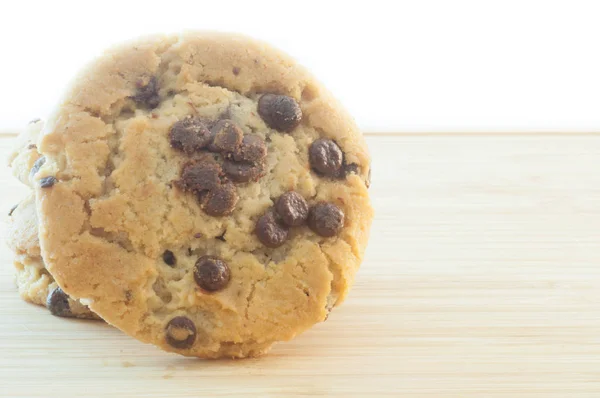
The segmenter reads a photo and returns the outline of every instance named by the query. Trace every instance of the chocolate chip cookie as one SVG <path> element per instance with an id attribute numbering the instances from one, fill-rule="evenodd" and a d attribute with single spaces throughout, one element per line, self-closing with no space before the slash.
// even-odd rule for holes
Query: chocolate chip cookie
<path id="1" fill-rule="evenodd" d="M 72 85 L 43 130 L 38 149 L 45 158 L 34 178 L 40 224 L 40 245 L 49 270 L 66 293 L 81 300 L 108 322 L 138 339 L 183 355 L 209 358 L 260 356 L 275 342 L 290 339 L 327 317 L 330 310 L 344 300 L 364 255 L 373 214 L 367 188 L 371 160 L 359 129 L 337 101 L 309 74 L 292 59 L 265 44 L 240 36 L 210 33 L 189 33 L 178 36 L 155 37 L 117 47 L 93 62 Z"/>
<path id="2" fill-rule="evenodd" d="M 14 141 L 12 149 L 8 157 L 8 164 L 11 169 L 13 175 L 20 181 L 27 186 L 31 186 L 30 178 L 32 174 L 32 169 L 38 169 L 44 161 L 44 159 L 37 161 L 41 156 L 37 149 L 37 141 L 41 130 L 43 126 L 43 122 L 39 119 L 33 119 L 26 127 L 20 131 Z"/>
<path id="3" fill-rule="evenodd" d="M 66 317 L 73 317 L 85 319 L 100 319 L 97 315 L 76 300 L 72 300 L 58 287 L 50 273 L 46 269 L 40 251 L 38 235 L 38 226 L 33 192 L 23 200 L 10 209 L 8 216 L 7 244 L 14 253 L 14 258 L 13 262 L 16 270 L 16 282 L 20 296 L 26 301 L 47 307 L 53 315 Z M 31 187 L 31 178 L 43 164 L 44 159 L 37 150 L 36 142 L 43 124 L 40 119 L 34 119 L 18 134 L 8 159 L 14 176 L 26 185 Z"/>
<path id="4" fill-rule="evenodd" d="M 35 203 L 33 192 L 12 209 L 9 216 L 7 235 L 7 244 L 15 254 L 13 262 L 16 270 L 16 283 L 20 296 L 26 301 L 42 306 L 46 306 L 53 315 L 64 317 L 72 317 L 86 319 L 101 319 L 78 301 L 72 299 L 60 289 L 45 267 L 40 251 Z"/>

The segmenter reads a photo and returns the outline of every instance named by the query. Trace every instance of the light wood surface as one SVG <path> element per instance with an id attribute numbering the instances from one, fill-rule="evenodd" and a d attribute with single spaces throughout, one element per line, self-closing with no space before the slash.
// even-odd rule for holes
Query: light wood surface
<path id="1" fill-rule="evenodd" d="M 45 310 L 20 301 L 13 284 L 10 252 L 3 246 L 0 251 L 0 397 L 221 397 L 225 396 L 270 397 L 323 396 L 352 397 L 537 397 L 600 397 L 600 134 L 371 134 L 367 139 L 374 157 L 372 194 L 376 215 L 367 255 L 349 299 L 323 323 L 291 342 L 278 344 L 269 356 L 259 359 L 231 361 L 207 361 L 181 358 L 140 343 L 101 323 L 52 318 Z M 26 192 L 4 167 L 0 169 L 0 207 L 4 213 Z M 0 136 L 0 157 L 5 157 L 11 136 Z"/>

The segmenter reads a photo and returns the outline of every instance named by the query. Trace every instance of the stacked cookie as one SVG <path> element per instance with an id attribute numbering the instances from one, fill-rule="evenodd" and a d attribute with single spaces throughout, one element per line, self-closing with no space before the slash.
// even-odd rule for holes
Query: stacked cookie
<path id="1" fill-rule="evenodd" d="M 14 264 L 16 271 L 16 282 L 20 296 L 25 300 L 36 304 L 46 306 L 53 315 L 86 319 L 101 319 L 80 302 L 70 298 L 56 283 L 45 267 L 41 253 L 38 234 L 38 225 L 35 204 L 35 195 L 33 191 L 9 211 L 7 238 L 7 244 L 14 253 Z M 43 162 L 43 158 L 37 150 L 36 143 L 43 125 L 40 119 L 35 119 L 18 136 L 13 150 L 9 156 L 9 164 L 15 177 L 24 184 L 31 188 L 31 178 Z"/>
<path id="2" fill-rule="evenodd" d="M 206 358 L 255 356 L 265 353 L 274 342 L 288 340 L 322 320 L 344 300 L 364 255 L 373 214 L 368 195 L 370 159 L 361 133 L 332 96 L 292 59 L 265 44 L 238 36 L 209 33 L 189 33 L 178 36 L 154 37 L 118 47 L 98 58 L 76 79 L 44 126 L 39 121 L 29 125 L 11 162 L 18 178 L 32 187 L 35 193 L 13 210 L 9 244 L 15 250 L 19 289 L 24 298 L 47 306 L 56 315 L 101 318 L 139 340 L 179 354 Z"/>

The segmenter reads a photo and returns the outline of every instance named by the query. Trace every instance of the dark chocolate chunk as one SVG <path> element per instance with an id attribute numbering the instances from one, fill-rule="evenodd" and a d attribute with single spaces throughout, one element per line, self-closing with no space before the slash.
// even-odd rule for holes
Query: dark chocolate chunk
<path id="1" fill-rule="evenodd" d="M 56 177 L 50 176 L 49 177 L 45 177 L 40 180 L 40 187 L 43 188 L 48 188 L 53 186 L 57 181 Z"/>
<path id="2" fill-rule="evenodd" d="M 136 92 L 133 98 L 136 103 L 146 106 L 152 109 L 158 106 L 160 102 L 159 89 L 159 85 L 158 81 L 155 76 L 150 78 L 138 81 L 136 85 Z"/>
<path id="3" fill-rule="evenodd" d="M 19 204 L 14 205 L 10 210 L 9 209 L 8 216 L 12 216 L 13 213 L 17 208 Z"/>
<path id="4" fill-rule="evenodd" d="M 309 211 L 309 207 L 305 199 L 298 193 L 294 191 L 290 191 L 280 196 L 276 204 L 276 211 L 283 221 L 283 222 L 289 226 L 298 226 L 303 224 L 307 219 Z"/>
<path id="5" fill-rule="evenodd" d="M 170 143 L 172 147 L 190 154 L 203 148 L 209 145 L 211 141 L 211 133 L 201 118 L 189 116 L 173 124 L 169 132 Z"/>
<path id="6" fill-rule="evenodd" d="M 192 191 L 198 193 L 204 192 L 213 189 L 221 184 L 222 169 L 217 163 L 212 160 L 206 159 L 201 159 L 203 160 L 192 161 L 185 164 L 181 172 L 181 178 L 178 182 L 179 187 L 185 190 Z"/>
<path id="7" fill-rule="evenodd" d="M 211 216 L 217 217 L 231 214 L 233 210 L 234 210 L 239 198 L 235 186 L 231 183 L 225 183 L 212 189 L 203 198 L 203 209 L 205 213 Z"/>
<path id="8" fill-rule="evenodd" d="M 281 246 L 287 239 L 289 232 L 288 227 L 280 220 L 278 218 L 273 210 L 268 210 L 265 214 L 260 217 L 255 228 L 255 233 L 262 244 L 268 247 L 273 248 Z"/>
<path id="9" fill-rule="evenodd" d="M 223 170 L 228 177 L 233 181 L 239 183 L 243 183 L 251 181 L 257 181 L 263 175 L 264 171 L 264 164 L 261 162 L 257 163 L 235 162 L 226 159 L 223 163 Z"/>
<path id="10" fill-rule="evenodd" d="M 258 113 L 268 126 L 276 130 L 283 132 L 290 132 L 300 123 L 302 116 L 302 112 L 300 107 L 296 100 L 288 96 L 272 94 L 263 94 L 258 101 Z"/>
<path id="11" fill-rule="evenodd" d="M 234 159 L 237 161 L 255 162 L 262 161 L 266 157 L 267 153 L 267 149 L 265 141 L 261 137 L 257 135 L 244 135 L 241 145 L 238 149 L 234 154 Z"/>
<path id="12" fill-rule="evenodd" d="M 49 294 L 47 298 L 46 305 L 52 315 L 63 317 L 72 317 L 73 315 L 70 308 L 68 295 L 59 287 L 58 287 Z"/>
<path id="13" fill-rule="evenodd" d="M 176 258 L 173 252 L 169 250 L 165 250 L 162 257 L 164 262 L 171 267 L 174 267 L 176 264 Z"/>
<path id="14" fill-rule="evenodd" d="M 228 265 L 220 258 L 213 256 L 203 256 L 197 260 L 194 270 L 194 278 L 199 287 L 210 292 L 221 290 L 226 287 L 230 279 L 230 271 Z"/>
<path id="15" fill-rule="evenodd" d="M 31 169 L 30 174 L 31 176 L 35 175 L 44 164 L 45 164 L 46 160 L 45 156 L 42 156 L 36 160 L 33 165 Z"/>
<path id="16" fill-rule="evenodd" d="M 211 132 L 213 136 L 213 141 L 210 149 L 217 152 L 232 153 L 236 152 L 239 148 L 243 139 L 243 131 L 231 120 L 224 119 L 219 121 L 212 127 Z"/>
<path id="17" fill-rule="evenodd" d="M 324 237 L 331 237 L 337 235 L 342 229 L 344 222 L 344 212 L 337 206 L 331 203 L 325 202 L 319 202 L 310 209 L 308 220 L 309 227 L 317 234 Z"/>
<path id="18" fill-rule="evenodd" d="M 336 177 L 343 163 L 343 154 L 340 148 L 333 140 L 327 139 L 316 139 L 311 145 L 309 149 L 309 158 L 311 166 L 316 172 L 330 177 Z"/>
<path id="19" fill-rule="evenodd" d="M 197 333 L 195 324 L 188 318 L 183 316 L 178 316 L 170 320 L 165 329 L 166 333 L 166 340 L 168 344 L 175 348 L 182 349 L 190 348 L 195 342 Z"/>

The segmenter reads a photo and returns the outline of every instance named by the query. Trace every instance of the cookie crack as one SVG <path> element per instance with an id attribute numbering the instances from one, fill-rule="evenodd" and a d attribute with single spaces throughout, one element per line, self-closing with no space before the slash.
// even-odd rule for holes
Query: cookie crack
<path id="1" fill-rule="evenodd" d="M 248 315 L 251 302 L 254 296 L 256 285 L 263 280 L 262 278 L 253 282 L 249 293 L 246 299 L 246 306 L 244 312 L 244 318 L 248 321 L 250 320 Z"/>
<path id="2" fill-rule="evenodd" d="M 244 318 L 248 321 L 250 320 L 249 315 L 249 309 L 254 297 L 257 284 L 262 283 L 268 283 L 272 278 L 267 272 L 266 275 L 263 277 L 257 280 L 252 283 L 250 291 L 247 297 L 246 298 L 246 304 L 244 312 Z M 266 264 L 265 269 L 267 266 Z"/>
<path id="3" fill-rule="evenodd" d="M 329 271 L 332 275 L 332 279 L 330 283 L 330 288 L 327 297 L 331 297 L 331 296 L 334 291 L 334 286 L 342 279 L 342 275 L 338 272 L 334 270 L 332 264 L 334 264 L 333 260 L 327 252 L 322 249 L 322 246 L 319 242 L 319 247 L 321 251 L 325 256 L 327 260 L 327 266 Z M 331 305 L 331 308 L 327 308 L 329 311 L 336 306 L 338 301 L 338 297 L 335 297 L 335 302 L 331 303 L 327 303 L 328 306 Z"/>

